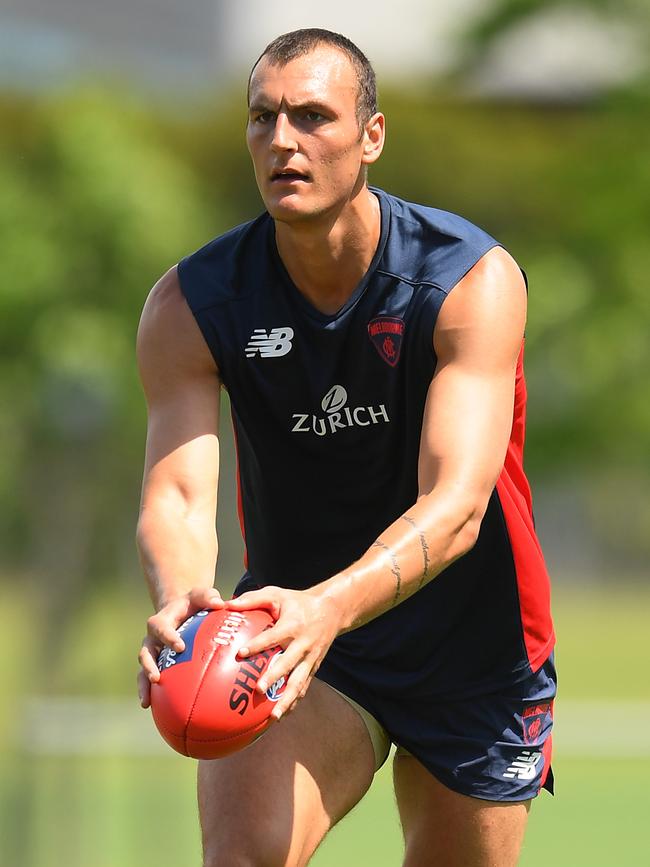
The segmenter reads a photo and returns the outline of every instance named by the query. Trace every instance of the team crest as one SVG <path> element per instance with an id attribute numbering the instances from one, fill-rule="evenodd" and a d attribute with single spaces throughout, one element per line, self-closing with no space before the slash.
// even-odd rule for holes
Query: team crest
<path id="1" fill-rule="evenodd" d="M 405 324 L 401 318 L 386 316 L 380 316 L 368 322 L 368 334 L 381 358 L 392 367 L 396 366 L 399 360 Z"/>
<path id="2" fill-rule="evenodd" d="M 528 745 L 538 743 L 545 723 L 545 719 L 550 712 L 550 703 L 543 703 L 525 708 L 522 715 L 523 733 L 524 743 Z"/>

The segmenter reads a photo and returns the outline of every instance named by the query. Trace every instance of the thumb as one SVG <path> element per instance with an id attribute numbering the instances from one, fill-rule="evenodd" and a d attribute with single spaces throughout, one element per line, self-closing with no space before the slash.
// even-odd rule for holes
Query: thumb
<path id="1" fill-rule="evenodd" d="M 190 605 L 198 610 L 205 608 L 209 608 L 216 609 L 225 607 L 225 604 L 219 592 L 216 588 L 212 587 L 207 588 L 203 587 L 191 589 L 189 597 Z"/>

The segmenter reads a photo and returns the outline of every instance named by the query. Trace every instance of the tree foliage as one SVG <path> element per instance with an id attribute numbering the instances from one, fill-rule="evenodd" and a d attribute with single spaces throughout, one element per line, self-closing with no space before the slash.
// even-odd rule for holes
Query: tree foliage
<path id="1" fill-rule="evenodd" d="M 181 254 L 201 242 L 211 230 L 207 204 L 192 169 L 170 153 L 151 119 L 116 96 L 80 90 L 43 103 L 6 98 L 0 105 L 4 134 L 0 156 L 0 231 L 3 267 L 0 289 L 0 499 L 4 560 L 16 563 L 37 582 L 55 623 L 69 605 L 69 587 L 86 593 L 95 581 L 119 571 L 125 556 L 131 561 L 134 522 L 137 515 L 139 465 L 143 449 L 143 410 L 134 365 L 133 344 L 139 313 L 149 287 Z"/>

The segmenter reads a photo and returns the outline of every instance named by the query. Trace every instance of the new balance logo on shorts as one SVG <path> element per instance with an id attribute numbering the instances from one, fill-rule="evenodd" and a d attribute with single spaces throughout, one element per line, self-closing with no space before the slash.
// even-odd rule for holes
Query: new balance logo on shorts
<path id="1" fill-rule="evenodd" d="M 250 358 L 259 353 L 261 357 L 279 357 L 288 354 L 292 347 L 292 339 L 294 335 L 293 329 L 287 326 L 273 329 L 268 333 L 263 329 L 254 329 L 245 350 L 246 356 Z"/>
<path id="2" fill-rule="evenodd" d="M 532 780 L 535 776 L 537 772 L 537 766 L 542 756 L 541 752 L 523 751 L 509 766 L 502 777 L 513 780 L 516 776 L 519 780 Z"/>

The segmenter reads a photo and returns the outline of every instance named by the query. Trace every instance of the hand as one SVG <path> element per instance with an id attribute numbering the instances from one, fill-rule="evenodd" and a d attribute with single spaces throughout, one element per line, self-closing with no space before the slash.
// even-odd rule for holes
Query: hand
<path id="1" fill-rule="evenodd" d="M 146 708 L 150 706 L 150 685 L 160 680 L 160 673 L 157 666 L 157 659 L 163 647 L 168 646 L 178 652 L 183 652 L 185 645 L 177 629 L 188 617 L 199 610 L 224 608 L 225 604 L 216 588 L 198 587 L 171 601 L 147 620 L 147 634 L 144 639 L 138 656 L 141 667 L 137 679 L 141 707 Z"/>
<path id="2" fill-rule="evenodd" d="M 287 678 L 286 689 L 271 714 L 275 720 L 294 709 L 299 700 L 304 697 L 311 681 L 333 641 L 337 637 L 341 620 L 338 609 L 331 599 L 322 595 L 317 588 L 301 591 L 290 590 L 273 586 L 269 586 L 259 590 L 248 592 L 225 603 L 229 609 L 243 611 L 258 608 L 269 610 L 276 621 L 273 626 L 249 641 L 246 647 L 239 648 L 239 658 L 252 656 L 268 648 L 280 645 L 285 653 L 275 658 L 270 679 L 267 672 L 257 684 L 257 690 L 263 695 L 272 684 L 283 676 Z"/>

